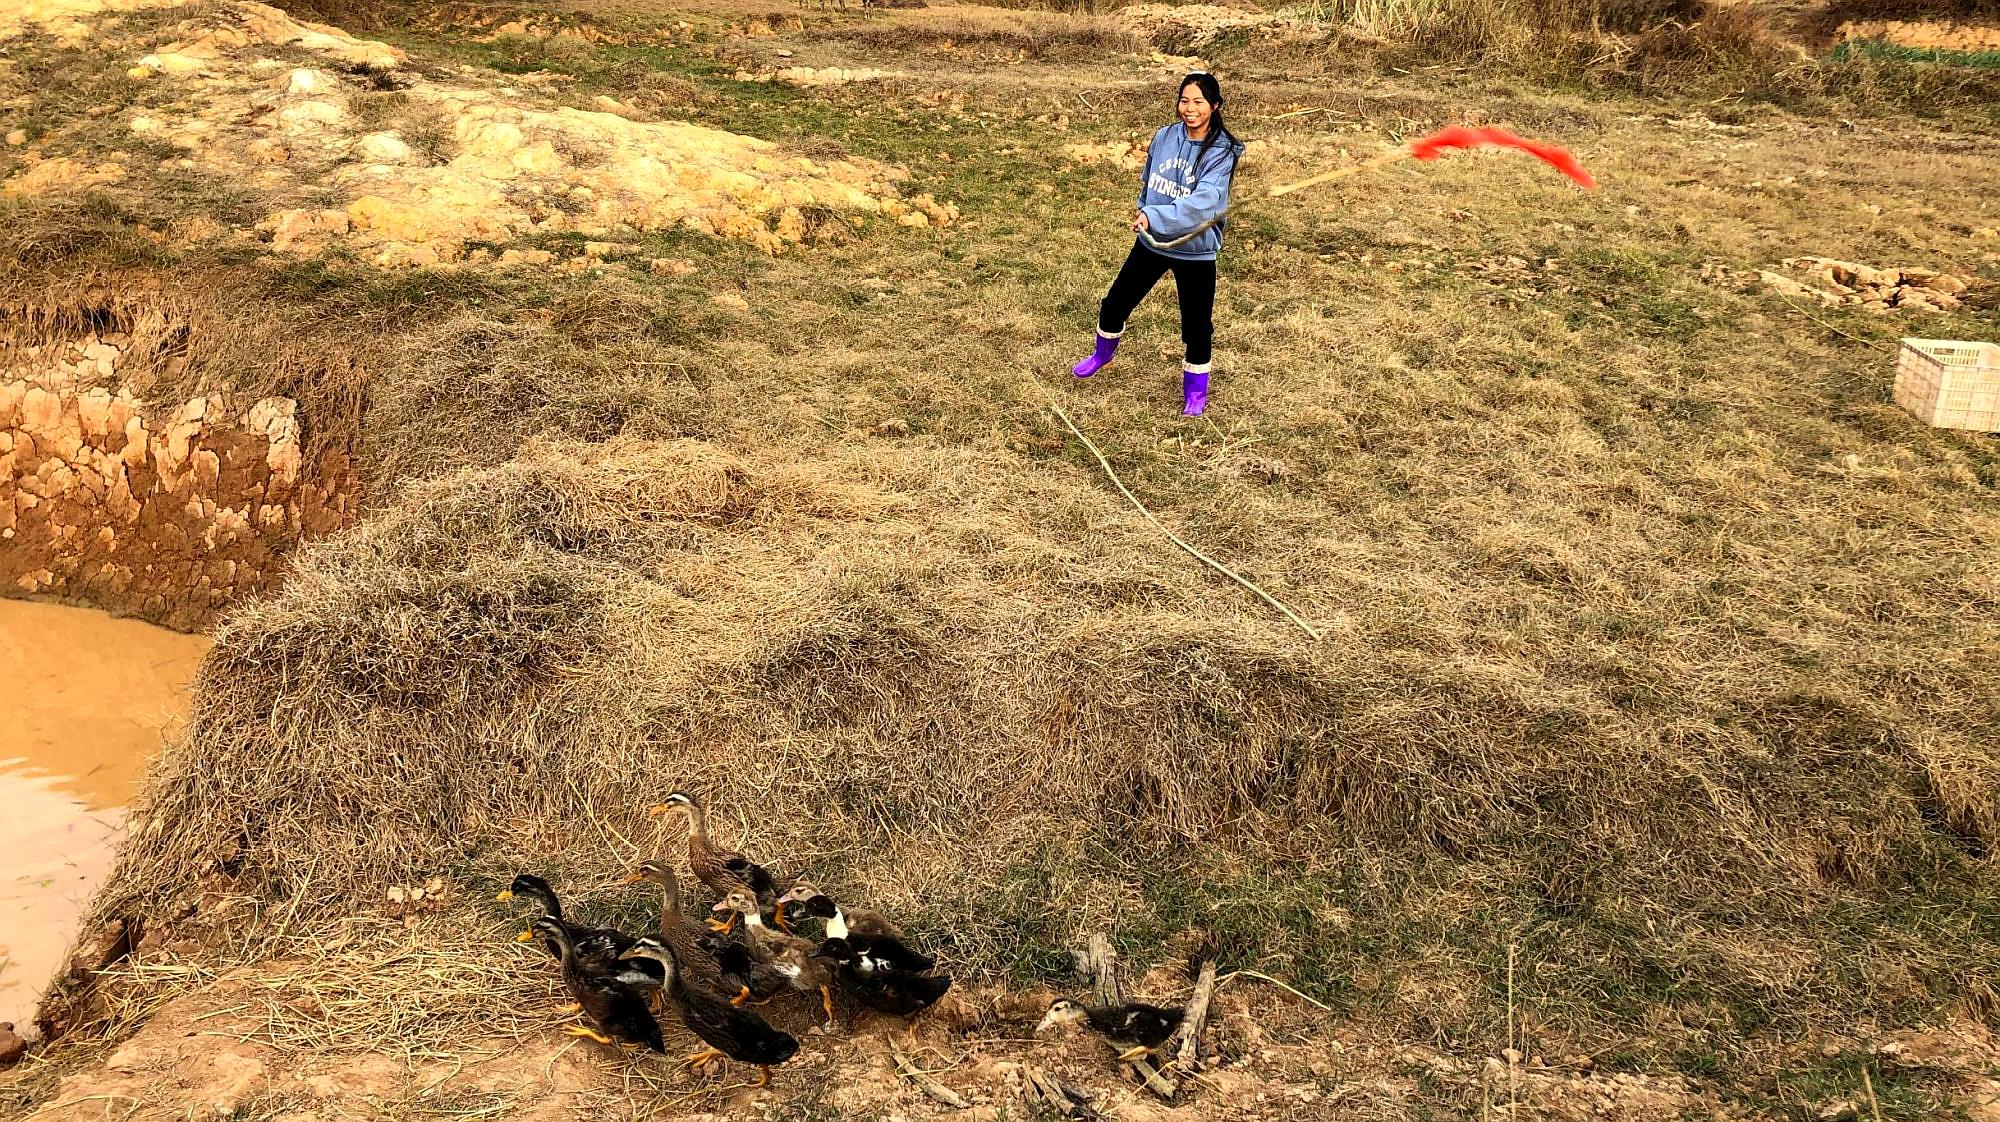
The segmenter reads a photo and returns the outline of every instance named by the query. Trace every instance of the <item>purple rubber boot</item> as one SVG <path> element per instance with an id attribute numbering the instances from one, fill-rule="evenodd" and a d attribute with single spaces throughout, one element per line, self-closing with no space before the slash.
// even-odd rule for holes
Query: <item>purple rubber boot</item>
<path id="1" fill-rule="evenodd" d="M 1092 354 L 1073 366 L 1073 374 L 1079 378 L 1088 378 L 1111 361 L 1117 349 L 1122 333 L 1107 335 L 1100 330 L 1096 334 L 1095 348 Z"/>
<path id="2" fill-rule="evenodd" d="M 1205 412 L 1210 374 L 1208 365 L 1204 363 L 1200 369 L 1184 369 L 1183 375 L 1184 415 L 1191 416 L 1200 416 Z"/>

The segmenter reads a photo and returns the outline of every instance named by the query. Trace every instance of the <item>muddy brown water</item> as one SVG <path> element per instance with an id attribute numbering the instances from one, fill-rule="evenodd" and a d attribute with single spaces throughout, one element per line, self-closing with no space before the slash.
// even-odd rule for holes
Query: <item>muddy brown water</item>
<path id="1" fill-rule="evenodd" d="M 186 714 L 187 689 L 210 641 L 95 611 L 35 602 L 0 599 L 0 918 L 0 1022 L 30 1023 L 36 1000 L 62 959 L 82 910 L 109 870 L 127 804 L 165 732 Z"/>

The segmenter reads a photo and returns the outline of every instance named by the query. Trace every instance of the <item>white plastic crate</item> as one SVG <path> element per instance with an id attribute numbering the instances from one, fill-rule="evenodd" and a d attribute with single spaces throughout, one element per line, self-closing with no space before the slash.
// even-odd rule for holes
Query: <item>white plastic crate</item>
<path id="1" fill-rule="evenodd" d="M 1904 338 L 1898 355 L 1894 393 L 1895 402 L 1931 426 L 2000 433 L 2000 344 Z"/>

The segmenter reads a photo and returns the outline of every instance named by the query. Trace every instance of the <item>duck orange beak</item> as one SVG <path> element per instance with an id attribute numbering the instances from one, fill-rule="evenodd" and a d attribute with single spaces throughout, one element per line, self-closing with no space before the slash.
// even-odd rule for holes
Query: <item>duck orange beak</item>
<path id="1" fill-rule="evenodd" d="M 663 803 L 650 806 L 647 812 L 650 817 L 657 817 L 662 815 L 672 808 L 667 804 Z"/>
<path id="2" fill-rule="evenodd" d="M 510 901 L 513 897 L 514 893 L 510 890 L 503 890 L 494 897 L 495 902 L 505 902 Z"/>
<path id="3" fill-rule="evenodd" d="M 534 938 L 534 934 L 532 930 L 526 930 L 515 937 L 514 942 L 519 943 L 529 942 Z"/>
<path id="4" fill-rule="evenodd" d="M 619 884 L 632 884 L 648 879 L 643 872 L 634 872 L 621 880 Z"/>

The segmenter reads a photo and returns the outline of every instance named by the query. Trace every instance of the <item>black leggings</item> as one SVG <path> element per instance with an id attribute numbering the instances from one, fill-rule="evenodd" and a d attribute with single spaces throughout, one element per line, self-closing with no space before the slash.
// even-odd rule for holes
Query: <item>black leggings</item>
<path id="1" fill-rule="evenodd" d="M 1183 260 L 1160 254 L 1136 242 L 1100 305 L 1098 329 L 1107 336 L 1121 334 L 1133 311 L 1167 271 L 1174 273 L 1181 318 L 1181 333 L 1185 349 L 1185 362 L 1192 366 L 1204 366 L 1211 361 L 1214 298 L 1216 292 L 1217 270 L 1215 260 Z"/>

